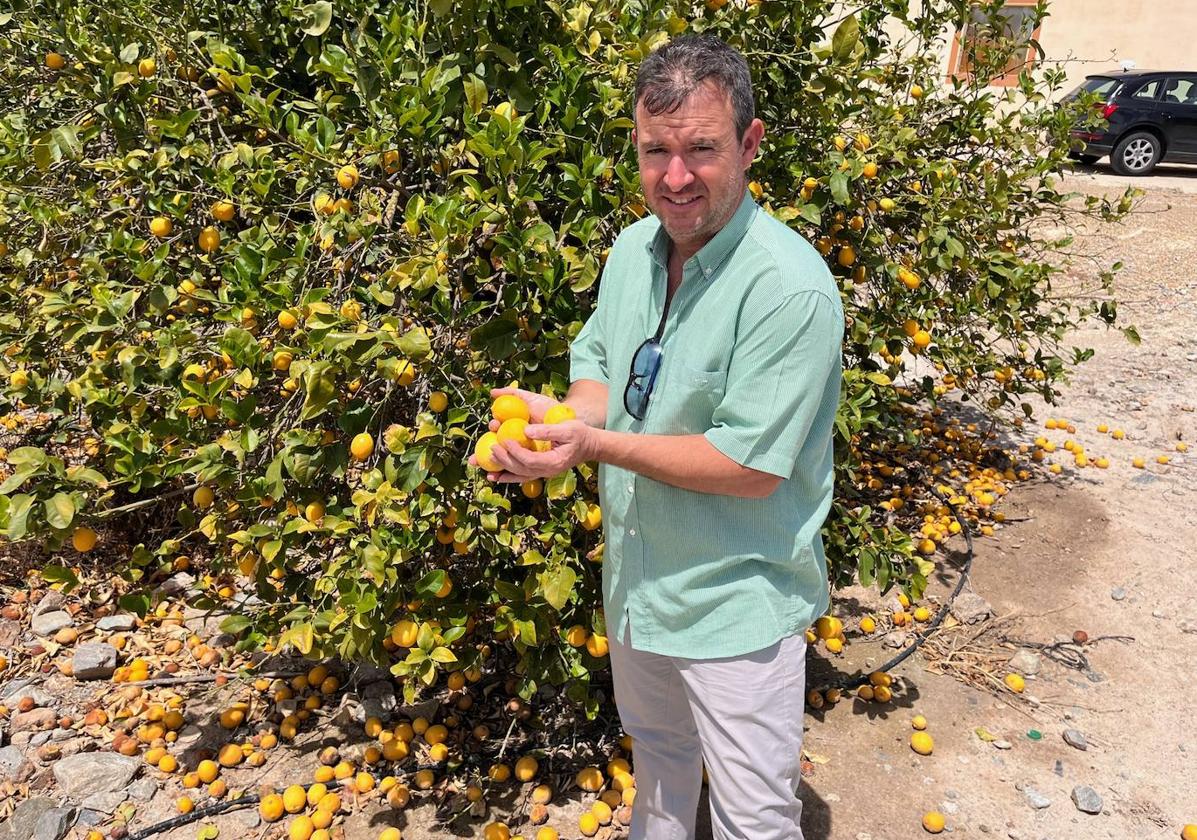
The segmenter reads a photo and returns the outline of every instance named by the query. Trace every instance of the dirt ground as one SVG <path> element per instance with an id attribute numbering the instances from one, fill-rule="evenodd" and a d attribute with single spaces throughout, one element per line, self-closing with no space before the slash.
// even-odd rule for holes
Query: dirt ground
<path id="1" fill-rule="evenodd" d="M 895 669 L 912 701 L 882 710 L 875 704 L 840 702 L 807 729 L 805 748 L 821 759 L 803 791 L 805 840 L 892 840 L 922 836 L 921 813 L 933 809 L 944 812 L 953 835 L 1050 840 L 1176 838 L 1184 823 L 1197 822 L 1197 780 L 1189 770 L 1197 753 L 1197 732 L 1191 725 L 1192 688 L 1197 675 L 1197 591 L 1192 578 L 1197 557 L 1196 456 L 1174 452 L 1176 442 L 1197 439 L 1197 191 L 1169 190 L 1143 178 L 1135 183 L 1148 192 L 1135 214 L 1115 229 L 1093 229 L 1079 239 L 1082 250 L 1126 263 L 1116 282 L 1121 319 L 1136 326 L 1143 342 L 1136 348 L 1118 332 L 1093 325 L 1078 332 L 1071 343 L 1096 350 L 1092 360 L 1078 368 L 1058 407 L 1036 414 L 1021 440 L 1075 438 L 1092 457 L 1107 455 L 1109 470 L 1067 468 L 1058 478 L 1019 485 L 1001 503 L 1009 522 L 992 537 L 977 540 L 970 588 L 990 603 L 1013 639 L 1042 643 L 1068 641 L 1077 629 L 1098 636 L 1130 636 L 1133 640 L 1091 642 L 1082 649 L 1094 672 L 1091 677 L 1044 657 L 1040 673 L 1026 684 L 1037 705 L 1008 701 L 928 670 L 919 653 Z M 1071 189 L 1119 191 L 1125 181 L 1097 166 L 1066 182 Z M 918 756 L 908 747 L 911 715 L 924 714 L 936 743 L 932 756 Z M 857 642 L 848 647 L 847 670 L 889 658 L 879 643 Z M 1069 797 L 1076 785 L 1089 785 L 1103 798 L 1099 816 L 1080 812 Z M 1065 417 L 1078 427 L 1075 435 L 1043 430 L 1044 417 Z M 928 594 L 945 596 L 958 580 L 955 569 L 937 580 Z M 1080 730 L 1089 749 L 1077 751 L 1062 739 L 1064 729 Z M 1011 746 L 999 750 L 976 734 L 979 726 Z M 1100 422 L 1126 431 L 1119 442 L 1095 429 Z M 1030 806 L 1027 787 L 1051 800 L 1045 809 Z M 1130 465 L 1136 454 L 1147 459 L 1145 470 Z M 1167 466 L 1154 461 L 1163 452 L 1172 455 Z"/>

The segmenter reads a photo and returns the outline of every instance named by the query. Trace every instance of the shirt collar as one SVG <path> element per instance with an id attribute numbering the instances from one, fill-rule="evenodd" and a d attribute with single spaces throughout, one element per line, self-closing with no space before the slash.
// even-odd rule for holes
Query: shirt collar
<path id="1" fill-rule="evenodd" d="M 696 266 L 707 279 L 711 278 L 729 254 L 739 243 L 750 227 L 758 207 L 750 192 L 745 190 L 744 197 L 732 218 L 695 254 L 687 262 L 683 270 Z M 646 249 L 652 258 L 661 266 L 667 265 L 669 237 L 663 225 L 658 224 L 658 229 L 646 245 Z"/>

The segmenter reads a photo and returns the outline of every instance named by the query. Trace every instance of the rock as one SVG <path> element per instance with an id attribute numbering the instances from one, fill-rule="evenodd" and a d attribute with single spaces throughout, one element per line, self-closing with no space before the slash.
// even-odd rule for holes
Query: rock
<path id="1" fill-rule="evenodd" d="M 136 626 L 136 617 L 131 614 L 124 613 L 104 617 L 98 620 L 96 627 L 98 630 L 106 632 L 121 632 L 132 631 Z"/>
<path id="2" fill-rule="evenodd" d="M 11 619 L 0 619 L 0 648 L 5 648 L 14 647 L 21 634 L 21 626 L 19 622 Z"/>
<path id="3" fill-rule="evenodd" d="M 55 707 L 57 698 L 36 686 L 29 686 L 28 683 L 24 683 L 10 692 L 3 702 L 11 708 L 17 706 L 23 698 L 28 697 L 32 698 L 35 704 L 40 707 Z"/>
<path id="4" fill-rule="evenodd" d="M 18 804 L 12 815 L 5 824 L 0 825 L 0 840 L 27 840 L 32 837 L 36 827 L 43 815 L 56 809 L 57 803 L 48 798 L 40 797 L 32 797 Z"/>
<path id="5" fill-rule="evenodd" d="M 1040 655 L 1027 650 L 1020 650 L 1010 659 L 1008 665 L 1011 671 L 1015 671 L 1025 676 L 1032 676 L 1037 674 L 1040 668 L 1041 660 Z"/>
<path id="6" fill-rule="evenodd" d="M 1125 589 L 1121 587 L 1117 587 L 1112 590 L 1110 596 L 1114 601 L 1121 601 L 1125 599 L 1127 594 Z"/>
<path id="7" fill-rule="evenodd" d="M 116 666 L 118 655 L 116 648 L 106 643 L 93 642 L 79 645 L 76 649 L 73 659 L 73 675 L 76 680 L 97 679 L 106 679 L 112 676 Z"/>
<path id="8" fill-rule="evenodd" d="M 148 778 L 143 778 L 128 787 L 128 793 L 129 797 L 135 800 L 146 802 L 151 801 L 157 790 L 157 786 L 153 780 Z"/>
<path id="9" fill-rule="evenodd" d="M 45 637 L 51 636 L 60 630 L 73 624 L 73 620 L 69 613 L 61 610 L 56 610 L 34 616 L 31 623 L 31 629 L 37 635 Z"/>
<path id="10" fill-rule="evenodd" d="M 16 746 L 10 745 L 0 749 L 0 779 L 7 778 L 17 782 L 26 781 L 33 771 L 33 766 L 26 758 L 23 751 Z"/>
<path id="11" fill-rule="evenodd" d="M 42 598 L 37 602 L 32 611 L 32 616 L 36 617 L 41 614 L 60 610 L 66 604 L 66 597 L 61 591 L 51 589 L 46 591 Z"/>
<path id="12" fill-rule="evenodd" d="M 1052 804 L 1049 798 L 1032 787 L 1029 787 L 1024 790 L 1024 795 L 1029 805 L 1036 810 L 1042 810 L 1047 808 Z"/>
<path id="13" fill-rule="evenodd" d="M 83 808 L 106 814 L 112 814 L 127 798 L 126 791 L 115 791 L 96 793 L 86 798 L 81 804 Z"/>
<path id="14" fill-rule="evenodd" d="M 186 572 L 177 572 L 158 586 L 155 590 L 155 595 L 164 598 L 181 593 L 194 585 L 195 578 Z"/>
<path id="15" fill-rule="evenodd" d="M 73 823 L 76 809 L 68 807 L 57 807 L 46 811 L 39 818 L 35 826 L 30 840 L 61 840 L 65 835 Z"/>
<path id="16" fill-rule="evenodd" d="M 27 712 L 12 714 L 9 728 L 10 732 L 49 730 L 56 726 L 57 716 L 55 710 L 51 708 L 35 708 Z M 47 732 L 46 738 L 50 737 Z"/>
<path id="17" fill-rule="evenodd" d="M 53 766 L 54 777 L 64 794 L 73 801 L 81 801 L 96 793 L 119 790 L 128 786 L 140 767 L 139 760 L 112 752 L 78 753 L 62 759 Z"/>
<path id="18" fill-rule="evenodd" d="M 1064 741 L 1071 746 L 1082 751 L 1087 751 L 1088 747 L 1087 741 L 1081 732 L 1075 729 L 1065 729 L 1062 736 Z"/>
<path id="19" fill-rule="evenodd" d="M 1095 815 L 1100 813 L 1102 809 L 1102 797 L 1092 788 L 1085 785 L 1077 785 L 1073 790 L 1071 794 L 1071 798 L 1078 810 L 1086 813 Z"/>
<path id="20" fill-rule="evenodd" d="M 993 614 L 991 605 L 982 597 L 971 591 L 961 592 L 951 605 L 951 613 L 960 621 L 965 624 L 973 624 L 985 619 Z"/>

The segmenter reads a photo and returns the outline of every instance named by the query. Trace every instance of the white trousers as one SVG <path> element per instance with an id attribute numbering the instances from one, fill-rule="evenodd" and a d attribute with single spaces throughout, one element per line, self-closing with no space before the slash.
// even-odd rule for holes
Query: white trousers
<path id="1" fill-rule="evenodd" d="M 686 659 L 632 650 L 627 632 L 622 640 L 611 639 L 610 652 L 616 702 L 624 730 L 633 737 L 634 772 L 637 789 L 629 840 L 693 840 L 704 762 L 707 770 L 713 835 L 716 840 L 802 840 L 800 821 L 802 805 L 798 795 L 805 686 L 805 636 L 800 632 L 758 652 L 724 659 Z"/>

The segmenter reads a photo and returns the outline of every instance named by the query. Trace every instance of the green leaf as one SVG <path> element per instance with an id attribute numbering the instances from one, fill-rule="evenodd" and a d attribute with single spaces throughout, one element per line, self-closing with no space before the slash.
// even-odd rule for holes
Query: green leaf
<path id="1" fill-rule="evenodd" d="M 52 497 L 44 502 L 46 522 L 53 527 L 60 530 L 68 528 L 72 521 L 76 511 L 74 502 L 70 495 L 59 491 Z"/>
<path id="2" fill-rule="evenodd" d="M 472 73 L 462 79 L 468 106 L 475 115 L 481 112 L 487 101 L 488 95 L 486 86 L 482 79 Z"/>
<path id="3" fill-rule="evenodd" d="M 331 25 L 333 10 L 333 4 L 328 0 L 317 0 L 302 7 L 300 11 L 308 23 L 300 28 L 308 35 L 321 36 Z"/>
<path id="4" fill-rule="evenodd" d="M 859 40 L 859 22 L 853 14 L 842 21 L 835 31 L 832 40 L 832 50 L 836 60 L 843 61 L 851 57 L 853 51 Z"/>
<path id="5" fill-rule="evenodd" d="M 329 362 L 316 362 L 305 371 L 304 376 L 306 389 L 304 405 L 299 420 L 309 420 L 323 413 L 330 401 L 334 398 L 336 391 L 336 373 Z"/>
<path id="6" fill-rule="evenodd" d="M 235 614 L 227 617 L 220 623 L 220 630 L 225 633 L 236 635 L 241 633 L 251 625 L 251 619 L 242 614 Z"/>
<path id="7" fill-rule="evenodd" d="M 546 601 L 555 609 L 559 611 L 564 607 L 573 591 L 578 576 L 572 566 L 563 565 L 555 570 L 543 572 L 540 576 L 541 591 Z"/>

